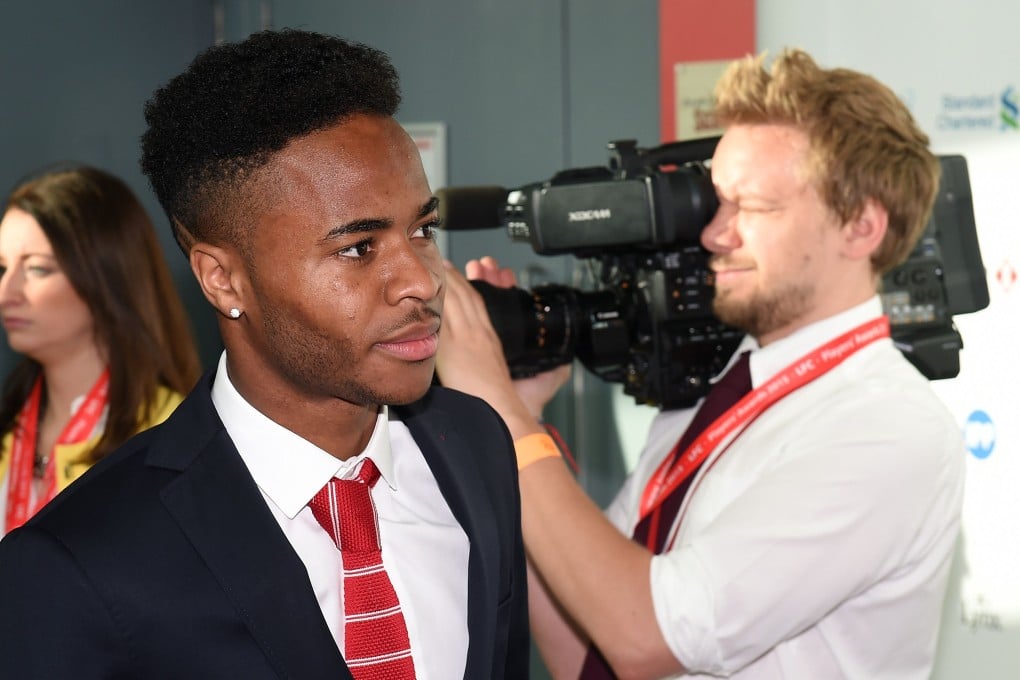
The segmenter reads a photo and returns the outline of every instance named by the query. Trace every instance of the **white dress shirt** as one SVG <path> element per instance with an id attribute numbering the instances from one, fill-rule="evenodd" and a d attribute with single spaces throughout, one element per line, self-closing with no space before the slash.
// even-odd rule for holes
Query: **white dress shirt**
<path id="1" fill-rule="evenodd" d="M 951 555 L 958 535 L 964 480 L 964 447 L 957 424 L 923 378 L 886 339 L 862 349 L 829 372 L 781 400 L 756 419 L 721 456 L 718 448 L 698 473 L 671 532 L 672 549 L 652 559 L 650 578 L 657 621 L 672 651 L 691 673 L 683 678 L 728 677 L 759 680 L 788 679 L 922 680 L 930 676 Z M 752 384 L 758 386 L 813 349 L 882 313 L 878 297 L 760 349 L 749 338 L 740 349 L 750 349 Z M 636 468 L 606 513 L 621 530 L 629 533 L 637 522 L 640 497 L 647 480 L 683 432 L 695 412 L 691 409 L 658 414 Z"/>
<path id="2" fill-rule="evenodd" d="M 325 620 L 342 653 L 344 634 L 340 552 L 306 505 L 331 477 L 353 478 L 363 458 L 371 458 L 382 474 L 371 493 L 378 512 L 382 557 L 405 616 L 417 677 L 422 680 L 447 680 L 464 676 L 468 643 L 467 613 L 468 539 L 439 490 L 434 476 L 406 426 L 382 408 L 369 444 L 361 454 L 343 462 L 266 417 L 247 402 L 232 385 L 226 372 L 226 352 L 220 359 L 211 396 L 217 412 L 278 523 L 305 566 Z"/>

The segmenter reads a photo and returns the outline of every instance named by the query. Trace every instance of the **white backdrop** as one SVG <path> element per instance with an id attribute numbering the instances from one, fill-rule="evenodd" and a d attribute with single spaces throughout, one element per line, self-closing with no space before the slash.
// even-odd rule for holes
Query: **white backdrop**
<path id="1" fill-rule="evenodd" d="M 1020 132 L 1017 127 L 1020 74 L 1020 4 L 1007 0 L 899 0 L 758 0 L 758 47 L 775 51 L 788 44 L 805 48 L 826 66 L 846 66 L 870 73 L 889 85 L 905 100 L 939 153 L 960 153 L 968 160 L 982 254 L 987 271 L 991 302 L 985 311 L 956 318 L 964 343 L 960 378 L 933 383 L 959 420 L 969 446 L 963 537 L 943 622 L 943 634 L 935 677 L 946 680 L 1020 678 L 1020 448 L 1018 432 L 1020 417 L 1020 314 L 1020 285 L 1014 280 L 1020 263 L 1017 199 L 1020 194 Z"/>

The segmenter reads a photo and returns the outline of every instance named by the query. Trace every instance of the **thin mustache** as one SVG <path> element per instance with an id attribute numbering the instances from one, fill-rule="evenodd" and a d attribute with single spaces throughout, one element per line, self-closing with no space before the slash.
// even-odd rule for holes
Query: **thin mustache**
<path id="1" fill-rule="evenodd" d="M 389 333 L 397 333 L 407 327 L 418 324 L 422 324 L 437 320 L 441 322 L 441 314 L 437 311 L 427 306 L 410 312 L 391 328 L 389 329 Z"/>
<path id="2" fill-rule="evenodd" d="M 709 260 L 709 267 L 714 270 L 723 269 L 740 269 L 752 267 L 751 263 L 743 261 L 729 259 L 723 256 L 716 255 L 711 257 Z"/>

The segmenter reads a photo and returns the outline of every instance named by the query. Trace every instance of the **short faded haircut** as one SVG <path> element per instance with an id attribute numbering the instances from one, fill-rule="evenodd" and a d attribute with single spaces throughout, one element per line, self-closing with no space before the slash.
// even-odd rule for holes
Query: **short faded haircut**
<path id="1" fill-rule="evenodd" d="M 292 140 L 331 127 L 359 114 L 393 117 L 400 103 L 399 78 L 387 55 L 363 44 L 320 33 L 290 29 L 257 32 L 240 42 L 212 46 L 195 58 L 185 71 L 157 90 L 143 109 L 148 127 L 142 137 L 141 165 L 170 221 L 176 241 L 186 256 L 195 240 L 234 244 L 244 252 L 249 241 L 253 216 L 269 199 L 258 194 L 250 181 Z"/>

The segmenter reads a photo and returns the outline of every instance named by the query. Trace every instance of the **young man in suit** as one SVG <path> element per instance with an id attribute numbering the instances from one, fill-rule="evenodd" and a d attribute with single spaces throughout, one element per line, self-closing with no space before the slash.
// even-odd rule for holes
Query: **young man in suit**
<path id="1" fill-rule="evenodd" d="M 514 454 L 508 432 L 491 408 L 473 397 L 431 386 L 444 294 L 444 269 L 434 238 L 438 212 L 415 145 L 393 117 L 400 100 L 396 73 L 385 55 L 366 46 L 310 32 L 283 30 L 208 49 L 147 103 L 142 164 L 208 301 L 218 310 L 225 352 L 167 423 L 132 440 L 0 545 L 0 676 L 21 678 L 344 678 L 349 677 L 522 678 L 528 675 L 527 594 Z M 350 488 L 360 489 L 365 526 L 350 529 Z M 363 602 L 354 582 L 372 577 L 371 589 L 388 592 L 381 602 Z M 349 563 L 351 546 L 367 534 L 366 553 Z"/>

